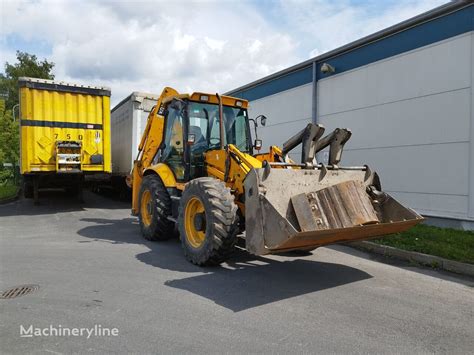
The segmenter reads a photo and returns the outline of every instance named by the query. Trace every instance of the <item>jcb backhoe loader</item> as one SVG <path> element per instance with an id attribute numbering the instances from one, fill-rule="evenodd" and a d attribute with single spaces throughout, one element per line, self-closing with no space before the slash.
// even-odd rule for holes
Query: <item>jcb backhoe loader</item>
<path id="1" fill-rule="evenodd" d="M 327 244 L 366 239 L 405 230 L 423 220 L 417 213 L 403 206 L 381 190 L 379 178 L 368 166 L 352 167 L 339 166 L 343 147 L 352 134 L 348 129 L 337 129 L 323 138 L 324 128 L 320 125 L 311 124 L 284 143 L 282 149 L 273 145 L 267 153 L 259 154 L 261 140 L 251 144 L 250 124 L 258 125 L 256 121 L 248 118 L 248 102 L 237 98 L 204 93 L 182 94 L 166 86 L 149 116 L 139 147 L 139 152 L 133 168 L 131 185 L 133 192 L 132 213 L 138 216 L 142 234 L 147 240 L 164 240 L 172 237 L 178 229 L 185 256 L 193 263 L 199 265 L 209 265 L 223 263 L 233 250 L 238 233 L 245 230 L 245 244 L 248 251 L 257 255 L 296 250 L 310 250 Z M 316 153 L 329 146 L 329 159 L 326 165 L 316 161 Z M 289 157 L 289 151 L 302 144 L 301 162 L 297 163 Z"/>

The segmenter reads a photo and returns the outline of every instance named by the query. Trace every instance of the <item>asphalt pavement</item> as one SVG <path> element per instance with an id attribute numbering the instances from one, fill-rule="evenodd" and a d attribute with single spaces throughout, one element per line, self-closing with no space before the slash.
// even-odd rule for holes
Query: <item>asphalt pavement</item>
<path id="1" fill-rule="evenodd" d="M 126 353 L 381 353 L 472 353 L 474 346 L 474 280 L 394 261 L 387 261 L 345 246 L 318 249 L 308 256 L 275 256 L 255 257 L 239 249 L 229 262 L 214 268 L 198 268 L 185 260 L 178 241 L 148 242 L 141 238 L 136 218 L 130 215 L 129 203 L 86 191 L 84 203 L 69 199 L 61 192 L 42 193 L 40 207 L 25 199 L 0 206 L 0 291 L 23 284 L 37 284 L 40 288 L 31 294 L 11 299 L 0 299 L 0 353 Z M 93 335 L 49 335 L 64 329 L 95 329 Z M 29 337 L 20 331 L 31 327 L 36 333 Z M 109 331 L 115 328 L 118 334 L 112 336 Z M 110 329 L 105 336 L 99 330 Z"/>

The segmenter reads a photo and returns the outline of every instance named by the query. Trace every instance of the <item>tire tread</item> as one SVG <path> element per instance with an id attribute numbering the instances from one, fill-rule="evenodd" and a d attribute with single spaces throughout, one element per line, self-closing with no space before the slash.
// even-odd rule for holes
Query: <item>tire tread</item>
<path id="1" fill-rule="evenodd" d="M 152 193 L 152 197 L 155 201 L 155 211 L 151 225 L 148 228 L 144 226 L 141 220 L 141 214 L 139 214 L 139 219 L 143 237 L 148 240 L 155 241 L 168 240 L 174 236 L 174 223 L 167 218 L 172 214 L 171 198 L 166 188 L 158 175 L 151 174 L 144 177 L 142 182 L 142 186 L 140 190 L 140 200 L 142 194 L 145 189 L 149 189 Z"/>
<path id="2" fill-rule="evenodd" d="M 220 264 L 227 259 L 234 250 L 237 235 L 239 230 L 237 216 L 237 206 L 234 202 L 234 197 L 229 188 L 225 186 L 224 182 L 211 177 L 204 177 L 192 180 L 187 184 L 181 200 L 179 211 L 178 225 L 180 232 L 180 238 L 185 255 L 188 260 L 197 265 L 204 266 L 211 266 Z M 184 223 L 184 211 L 187 200 L 191 197 L 197 195 L 207 200 L 210 210 L 210 216 L 205 217 L 212 226 L 210 235 L 204 246 L 199 249 L 195 249 L 189 246 L 186 241 Z"/>

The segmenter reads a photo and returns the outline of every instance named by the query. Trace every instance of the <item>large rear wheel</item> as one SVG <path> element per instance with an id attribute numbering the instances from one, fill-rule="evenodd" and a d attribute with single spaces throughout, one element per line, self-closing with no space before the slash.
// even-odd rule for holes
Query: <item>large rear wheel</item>
<path id="1" fill-rule="evenodd" d="M 142 234 L 145 239 L 153 241 L 171 239 L 174 235 L 174 223 L 167 218 L 172 214 L 171 199 L 169 194 L 159 176 L 155 175 L 148 175 L 143 178 L 139 194 L 139 201 L 140 211 L 138 216 Z"/>
<path id="2" fill-rule="evenodd" d="M 227 259 L 233 251 L 238 231 L 237 214 L 237 207 L 234 201 L 234 197 L 222 181 L 209 177 L 193 179 L 187 184 L 180 201 L 178 224 L 182 246 L 187 259 L 197 265 L 206 266 L 219 264 Z"/>

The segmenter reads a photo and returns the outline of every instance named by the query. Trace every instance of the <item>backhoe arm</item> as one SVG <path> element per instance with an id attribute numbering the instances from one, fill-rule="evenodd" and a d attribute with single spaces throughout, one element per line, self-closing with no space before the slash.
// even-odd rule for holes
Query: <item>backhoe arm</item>
<path id="1" fill-rule="evenodd" d="M 169 101 L 169 97 L 174 97 L 179 95 L 177 91 L 169 87 L 165 87 L 156 104 L 150 113 L 147 120 L 147 124 L 143 133 L 138 149 L 138 153 L 132 171 L 132 214 L 136 215 L 138 212 L 138 201 L 139 191 L 143 176 L 143 172 L 150 166 L 157 152 L 161 145 L 163 138 L 165 118 L 164 120 L 165 108 L 164 104 Z"/>

